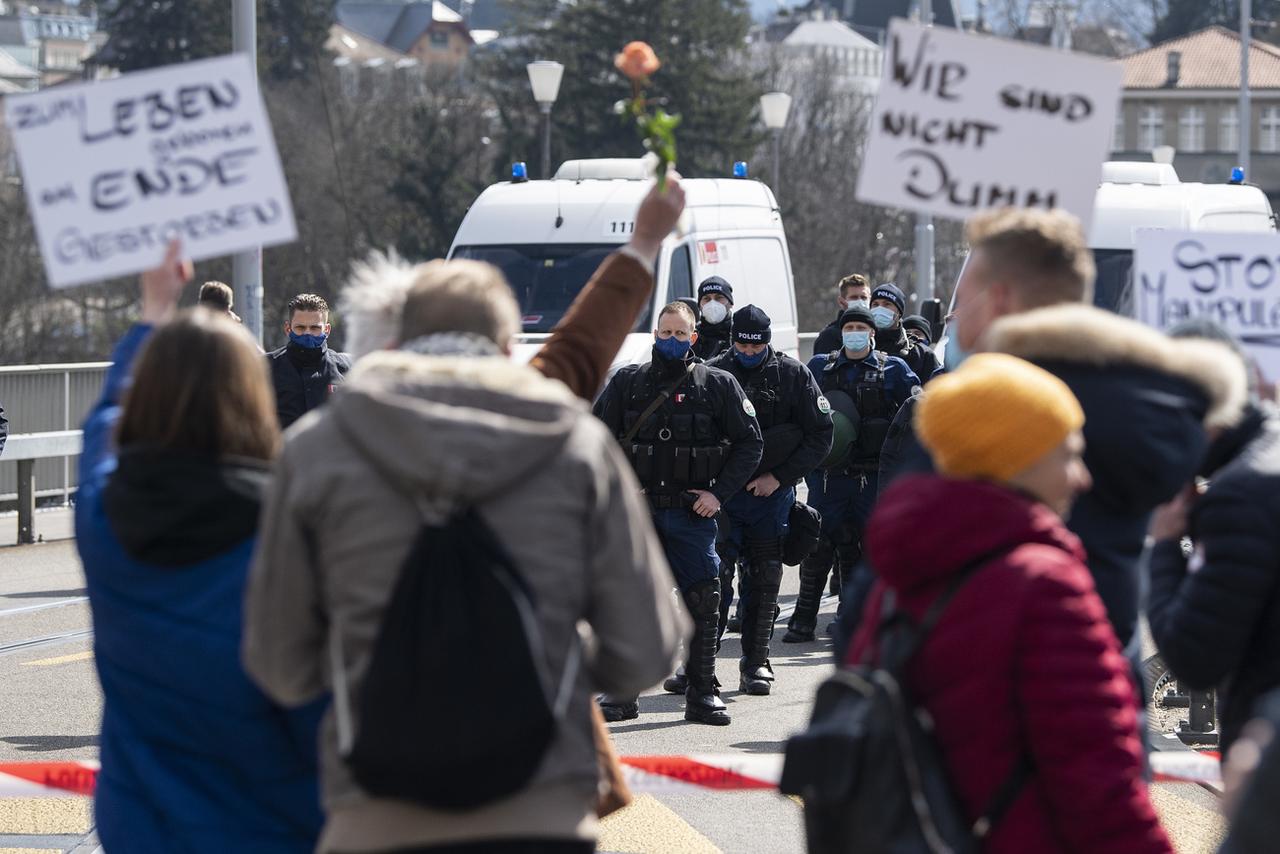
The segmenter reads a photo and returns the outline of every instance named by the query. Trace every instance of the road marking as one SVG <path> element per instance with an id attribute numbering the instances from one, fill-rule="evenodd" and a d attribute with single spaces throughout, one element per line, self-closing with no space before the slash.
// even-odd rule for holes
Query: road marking
<path id="1" fill-rule="evenodd" d="M 65 633 L 57 635 L 20 641 L 0 646 L 0 655 L 41 646 L 66 642 L 93 636 L 93 629 L 84 629 Z"/>
<path id="2" fill-rule="evenodd" d="M 0 610 L 0 617 L 22 613 L 27 613 L 55 608 L 64 607 L 70 605 L 83 603 L 88 601 L 88 596 L 83 597 L 78 597 L 37 605 L 18 607 L 4 610 Z"/>
<path id="3" fill-rule="evenodd" d="M 634 800 L 631 805 L 601 821 L 597 850 L 614 854 L 647 854 L 647 852 L 660 851 L 666 854 L 722 854 L 718 848 L 677 814 L 650 795 L 641 795 Z"/>
<path id="4" fill-rule="evenodd" d="M 93 658 L 93 651 L 89 650 L 83 652 L 51 658 L 25 662 L 20 663 L 23 666 L 50 666 L 85 660 Z"/>

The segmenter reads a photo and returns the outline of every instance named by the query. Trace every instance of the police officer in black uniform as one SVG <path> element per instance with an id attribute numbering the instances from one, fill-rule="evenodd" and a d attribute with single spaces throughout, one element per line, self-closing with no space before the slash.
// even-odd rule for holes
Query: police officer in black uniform
<path id="1" fill-rule="evenodd" d="M 856 438 L 846 457 L 833 451 L 837 465 L 808 476 L 809 504 L 822 514 L 822 538 L 813 553 L 800 566 L 800 590 L 784 643 L 797 643 L 813 641 L 822 590 L 838 549 L 843 584 L 866 583 L 866 579 L 851 578 L 861 556 L 861 537 L 876 497 L 880 452 L 895 413 L 915 394 L 921 382 L 904 361 L 875 349 L 875 322 L 871 312 L 860 304 L 850 308 L 842 315 L 842 348 L 831 353 L 816 355 L 808 365 L 825 397 L 837 407 L 836 395 L 842 395 L 857 423 Z"/>
<path id="2" fill-rule="evenodd" d="M 870 308 L 876 330 L 876 349 L 889 355 L 902 359 L 923 383 L 927 383 L 939 369 L 939 361 L 930 347 L 921 344 L 908 334 L 903 325 L 903 318 L 905 314 L 905 295 L 894 283 L 884 283 L 872 290 Z"/>
<path id="3" fill-rule="evenodd" d="M 321 405 L 344 379 L 352 364 L 351 356 L 329 350 L 327 340 L 331 330 L 328 304 L 322 297 L 312 294 L 299 294 L 290 301 L 284 330 L 290 339 L 285 346 L 267 354 L 277 402 L 277 411 L 281 429 L 285 429 L 307 412 Z"/>
<path id="4" fill-rule="evenodd" d="M 644 365 L 625 365 L 615 374 L 596 403 L 595 412 L 620 441 L 650 502 L 654 524 L 695 626 L 687 661 L 686 720 L 724 726 L 730 722 L 724 703 L 716 694 L 715 661 L 720 610 L 719 560 L 715 548 L 717 529 L 715 518 L 721 507 L 744 487 L 759 464 L 763 443 L 752 405 L 732 375 L 704 364 L 690 352 L 697 339 L 694 317 L 687 306 L 678 302 L 667 305 L 659 315 L 652 360 Z M 638 717 L 637 699 L 604 696 L 600 704 L 607 720 L 615 721 Z"/>
<path id="5" fill-rule="evenodd" d="M 697 327 L 697 340 L 693 347 L 694 355 L 705 361 L 728 350 L 731 342 L 733 299 L 732 285 L 717 275 L 703 280 L 698 289 L 699 321 Z"/>
<path id="6" fill-rule="evenodd" d="M 729 523 L 721 552 L 721 628 L 725 625 L 732 596 L 732 577 L 739 558 L 745 561 L 739 584 L 742 601 L 742 656 L 740 660 L 740 690 L 752 695 L 768 695 L 775 677 L 769 662 L 769 645 L 777 612 L 777 599 L 783 571 L 782 549 L 795 496 L 795 483 L 815 469 L 830 450 L 833 429 L 829 405 L 805 364 L 771 348 L 771 320 L 763 310 L 750 304 L 733 315 L 733 346 L 708 364 L 732 374 L 753 404 L 764 441 L 764 456 L 745 489 L 730 498 L 723 509 Z"/>

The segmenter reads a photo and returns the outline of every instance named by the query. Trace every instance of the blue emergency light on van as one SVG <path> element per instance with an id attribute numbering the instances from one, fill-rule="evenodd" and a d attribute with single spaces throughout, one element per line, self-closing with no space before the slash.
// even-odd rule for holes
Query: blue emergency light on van
<path id="1" fill-rule="evenodd" d="M 744 161 L 736 161 L 733 166 L 733 178 L 744 179 L 748 177 L 748 164 Z"/>
<path id="2" fill-rule="evenodd" d="M 1243 184 L 1245 179 L 1245 173 L 1242 167 L 1237 166 L 1232 169 L 1229 183 L 1234 184 Z"/>
<path id="3" fill-rule="evenodd" d="M 517 161 L 512 164 L 511 171 L 513 183 L 524 182 L 528 180 L 527 169 L 526 163 L 522 161 Z"/>

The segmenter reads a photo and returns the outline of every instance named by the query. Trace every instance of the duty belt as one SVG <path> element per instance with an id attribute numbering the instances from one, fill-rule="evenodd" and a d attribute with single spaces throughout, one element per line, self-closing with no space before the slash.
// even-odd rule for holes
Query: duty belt
<path id="1" fill-rule="evenodd" d="M 691 509 L 696 500 L 692 494 L 686 493 L 647 493 L 646 495 L 653 510 L 678 509 Z"/>

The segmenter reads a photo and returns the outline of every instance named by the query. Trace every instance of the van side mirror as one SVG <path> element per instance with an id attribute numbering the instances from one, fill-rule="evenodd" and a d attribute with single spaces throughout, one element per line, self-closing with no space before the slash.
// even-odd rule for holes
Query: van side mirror
<path id="1" fill-rule="evenodd" d="M 931 341 L 940 341 L 944 327 L 943 319 L 944 313 L 942 301 L 936 298 L 920 301 L 920 314 L 928 321 L 931 331 Z"/>

